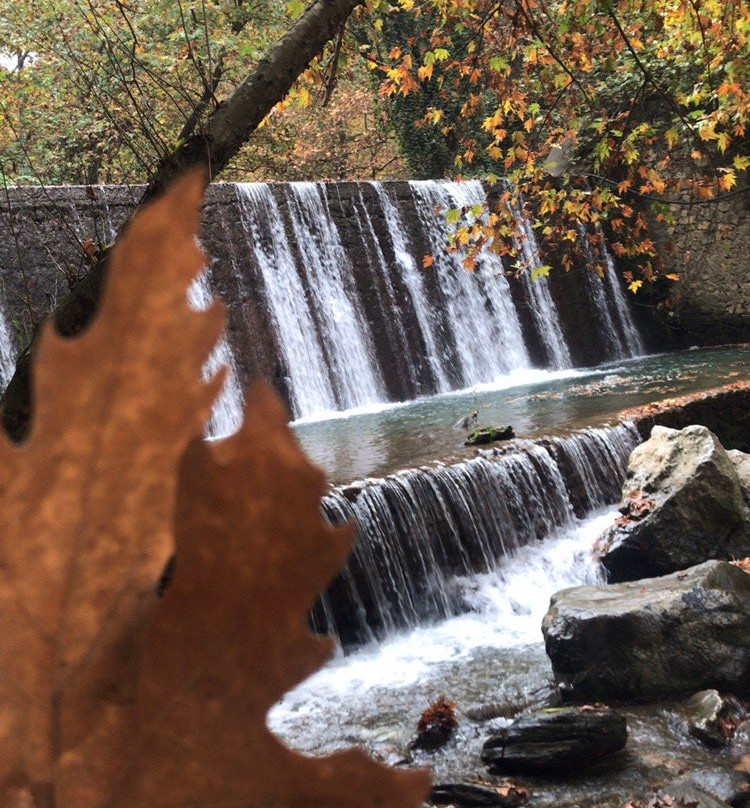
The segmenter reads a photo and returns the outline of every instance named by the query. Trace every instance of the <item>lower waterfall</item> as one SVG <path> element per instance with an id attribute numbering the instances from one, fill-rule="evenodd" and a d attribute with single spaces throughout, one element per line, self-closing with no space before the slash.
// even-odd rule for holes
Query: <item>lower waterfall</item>
<path id="1" fill-rule="evenodd" d="M 508 453 L 490 450 L 478 458 L 452 465 L 402 471 L 387 477 L 334 489 L 323 501 L 324 512 L 333 525 L 351 521 L 357 526 L 358 540 L 349 563 L 316 606 L 313 618 L 317 631 L 337 634 L 344 645 L 366 641 L 467 610 L 455 578 L 501 569 L 507 555 L 570 528 L 577 519 L 618 500 L 630 452 L 642 439 L 632 424 L 580 431 L 569 436 L 522 443 Z"/>

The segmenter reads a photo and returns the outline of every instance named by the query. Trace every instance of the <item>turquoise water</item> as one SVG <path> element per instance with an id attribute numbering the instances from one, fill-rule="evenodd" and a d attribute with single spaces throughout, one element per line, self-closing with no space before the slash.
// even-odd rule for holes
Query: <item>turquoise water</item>
<path id="1" fill-rule="evenodd" d="M 381 476 L 400 468 L 419 466 L 438 459 L 448 462 L 474 456 L 477 450 L 462 446 L 468 430 L 455 427 L 456 422 L 476 411 L 478 426 L 511 424 L 519 438 L 553 434 L 614 420 L 622 410 L 677 395 L 683 395 L 750 378 L 750 346 L 732 346 L 642 357 L 587 369 L 556 373 L 526 370 L 473 389 L 377 408 L 371 411 L 354 411 L 326 420 L 294 422 L 294 430 L 308 454 L 325 469 L 332 483 L 340 483 L 371 476 Z"/>

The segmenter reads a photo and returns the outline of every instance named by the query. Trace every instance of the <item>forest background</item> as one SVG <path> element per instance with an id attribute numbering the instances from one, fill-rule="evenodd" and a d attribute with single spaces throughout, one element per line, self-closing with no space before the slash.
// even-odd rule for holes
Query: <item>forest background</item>
<path id="1" fill-rule="evenodd" d="M 750 107 L 750 9 L 744 0 L 502 0 L 369 0 L 365 2 L 246 0 L 55 0 L 1 0 L 0 47 L 7 68 L 0 72 L 0 177 L 4 184 L 148 183 L 162 164 L 208 127 L 211 120 L 273 45 L 315 6 L 342 6 L 341 23 L 322 52 L 220 171 L 225 181 L 479 177 L 498 187 L 498 204 L 488 217 L 476 218 L 477 211 L 447 211 L 469 270 L 485 248 L 514 255 L 516 270 L 546 274 L 550 267 L 525 267 L 519 259 L 514 209 L 525 208 L 548 245 L 559 251 L 561 267 L 571 268 L 581 226 L 590 225 L 590 240 L 607 236 L 633 292 L 656 278 L 660 268 L 645 211 L 666 222 L 679 204 L 711 204 L 744 191 L 743 176 L 750 165 L 747 130 Z"/>

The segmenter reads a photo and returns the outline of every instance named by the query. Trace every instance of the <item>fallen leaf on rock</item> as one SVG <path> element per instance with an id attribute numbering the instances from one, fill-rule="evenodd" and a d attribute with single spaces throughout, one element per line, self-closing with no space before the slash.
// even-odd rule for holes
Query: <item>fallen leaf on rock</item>
<path id="1" fill-rule="evenodd" d="M 526 788 L 510 782 L 507 782 L 499 785 L 493 786 L 493 789 L 502 796 L 511 798 L 515 801 L 517 800 L 519 804 L 528 802 L 531 796 L 531 791 Z"/>
<path id="2" fill-rule="evenodd" d="M 174 184 L 164 197 L 136 217 L 113 255 L 107 287 L 97 319 L 81 338 L 63 341 L 48 324 L 35 361 L 35 416 L 28 442 L 18 448 L 0 436 L 0 797 L 4 808 L 178 808 L 291 808 L 419 806 L 430 788 L 425 773 L 388 770 L 355 751 L 315 760 L 286 750 L 265 728 L 265 712 L 287 689 L 314 671 L 331 652 L 331 642 L 313 638 L 307 627 L 308 608 L 350 551 L 348 534 L 326 527 L 319 510 L 324 477 L 305 457 L 286 424 L 286 413 L 274 393 L 262 386 L 251 392 L 247 420 L 237 436 L 208 446 L 200 437 L 222 379 L 203 384 L 200 370 L 223 325 L 220 307 L 197 313 L 187 305 L 187 287 L 205 266 L 196 238 L 203 178 L 195 173 Z M 176 548 L 175 577 L 161 600 L 155 595 L 161 572 Z"/>

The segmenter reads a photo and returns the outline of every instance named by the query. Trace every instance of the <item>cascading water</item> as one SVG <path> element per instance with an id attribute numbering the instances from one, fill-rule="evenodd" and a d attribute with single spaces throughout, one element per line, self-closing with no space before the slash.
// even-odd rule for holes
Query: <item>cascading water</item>
<path id="1" fill-rule="evenodd" d="M 479 458 L 448 466 L 404 471 L 377 481 L 336 489 L 324 499 L 324 511 L 334 525 L 352 520 L 358 527 L 359 539 L 346 571 L 333 584 L 315 611 L 316 628 L 337 633 L 344 643 L 359 642 L 431 620 L 444 618 L 466 608 L 454 583 L 455 578 L 498 569 L 508 554 L 571 527 L 576 518 L 617 500 L 630 453 L 641 438 L 632 424 L 579 432 L 571 436 L 530 444 L 512 453 L 488 452 Z"/>
<path id="2" fill-rule="evenodd" d="M 601 277 L 592 271 L 585 272 L 585 281 L 596 304 L 597 316 L 602 326 L 602 334 L 607 344 L 610 359 L 635 357 L 645 353 L 645 346 L 631 315 L 618 275 L 612 255 L 605 242 L 599 246 L 600 261 L 586 237 L 585 228 L 581 225 L 579 230 L 589 264 L 604 265 L 604 272 Z"/>
<path id="3" fill-rule="evenodd" d="M 262 275 L 269 308 L 278 336 L 287 372 L 293 411 L 300 415 L 336 410 L 337 402 L 313 314 L 308 304 L 303 280 L 297 269 L 280 208 L 269 186 L 264 183 L 254 184 L 237 184 L 237 188 L 243 224 L 255 259 Z"/>
<path id="4" fill-rule="evenodd" d="M 611 311 L 614 318 L 618 324 L 622 337 L 619 356 L 631 357 L 645 354 L 645 346 L 642 338 L 634 322 L 622 288 L 612 254 L 604 243 L 601 248 L 605 262 L 606 272 L 602 283 L 606 286 L 609 299 L 608 304 L 603 307 L 607 312 Z"/>
<path id="5" fill-rule="evenodd" d="M 527 367 L 529 362 L 523 341 L 519 320 L 513 305 L 502 262 L 495 254 L 488 252 L 482 257 L 483 267 L 472 273 L 466 270 L 458 253 L 445 251 L 451 234 L 444 218 L 444 212 L 451 209 L 469 209 L 476 205 L 484 205 L 486 200 L 482 184 L 477 181 L 459 183 L 427 181 L 410 182 L 420 220 L 435 261 L 433 271 L 441 299 L 436 303 L 446 320 L 446 326 L 455 347 L 454 361 L 459 369 L 458 386 L 465 388 L 483 382 L 490 382 L 515 369 Z"/>
<path id="6" fill-rule="evenodd" d="M 471 219 L 487 200 L 480 181 L 403 183 L 317 183 L 216 185 L 208 192 L 203 242 L 216 260 L 212 266 L 212 288 L 228 303 L 233 366 L 243 383 L 259 374 L 274 381 L 287 399 L 295 419 L 321 419 L 331 414 L 459 390 L 517 382 L 534 363 L 535 370 L 592 364 L 641 352 L 641 344 L 610 257 L 606 277 L 576 298 L 578 309 L 569 310 L 565 289 L 547 281 L 508 280 L 501 259 L 487 249 L 474 272 L 465 270 L 460 254 L 445 250 L 452 233 L 443 211 L 458 207 Z M 109 242 L 133 209 L 138 193 L 121 187 L 90 190 L 62 189 L 44 193 L 42 223 L 50 224 L 42 245 L 52 259 L 59 252 L 68 266 L 80 261 L 80 247 L 86 238 Z M 29 319 L 16 303 L 24 297 L 16 274 L 7 270 L 4 309 L 7 322 Z M 31 290 L 47 289 L 53 300 L 66 292 L 60 273 L 38 267 L 45 276 Z M 582 346 L 577 336 L 588 322 L 602 323 L 604 336 Z M 520 221 L 528 232 L 522 246 L 534 266 L 541 261 L 532 229 Z M 33 228 L 39 227 L 34 207 L 22 199 L 17 213 Z M 8 368 L 16 356 L 12 336 L 6 327 L 7 340 L 0 344 Z M 28 309 L 41 311 L 49 302 L 34 299 Z M 436 261 L 427 269 L 422 260 L 429 252 Z"/>
<path id="7" fill-rule="evenodd" d="M 425 357 L 435 382 L 435 392 L 442 393 L 450 390 L 449 372 L 446 367 L 446 354 L 439 350 L 439 345 L 444 344 L 445 338 L 440 335 L 441 324 L 438 312 L 429 304 L 422 276 L 413 255 L 413 251 L 407 243 L 405 224 L 397 208 L 381 183 L 371 182 L 384 214 L 388 232 L 391 236 L 398 269 L 409 293 L 411 304 L 425 347 Z"/>
<path id="8" fill-rule="evenodd" d="M 210 437 L 222 437 L 236 432 L 242 424 L 243 414 L 243 396 L 237 380 L 237 375 L 232 354 L 225 337 L 222 337 L 213 350 L 203 369 L 203 377 L 208 380 L 224 368 L 227 375 L 226 382 L 214 405 L 206 433 Z M 213 304 L 213 297 L 209 283 L 209 272 L 204 272 L 191 285 L 188 290 L 188 301 L 193 308 L 199 311 L 205 311 Z"/>
<path id="9" fill-rule="evenodd" d="M 365 315 L 360 308 L 351 264 L 340 240 L 337 229 L 331 218 L 322 185 L 318 183 L 291 183 L 287 189 L 289 212 L 297 247 L 301 255 L 303 271 L 306 275 L 306 288 L 315 317 L 321 330 L 321 342 L 328 354 L 339 409 L 347 409 L 385 400 L 385 396 L 379 370 L 374 361 L 374 352 Z"/>
<path id="10" fill-rule="evenodd" d="M 522 236 L 517 245 L 523 256 L 527 268 L 522 281 L 532 302 L 531 310 L 536 328 L 552 366 L 557 369 L 570 368 L 572 364 L 570 353 L 564 338 L 559 316 L 545 277 L 533 278 L 533 271 L 543 264 L 535 234 L 530 224 L 520 213 L 515 213 L 516 221 Z"/>
<path id="11" fill-rule="evenodd" d="M 416 391 L 420 387 L 418 364 L 414 359 L 407 330 L 407 325 L 411 311 L 404 303 L 395 284 L 396 276 L 389 265 L 380 242 L 377 237 L 370 212 L 361 187 L 358 193 L 352 197 L 352 212 L 360 241 L 364 245 L 366 262 L 372 278 L 371 287 L 374 291 L 378 310 L 396 315 L 385 318 L 384 324 L 389 344 L 393 349 L 394 362 L 399 365 L 399 375 L 407 381 L 410 387 Z"/>

